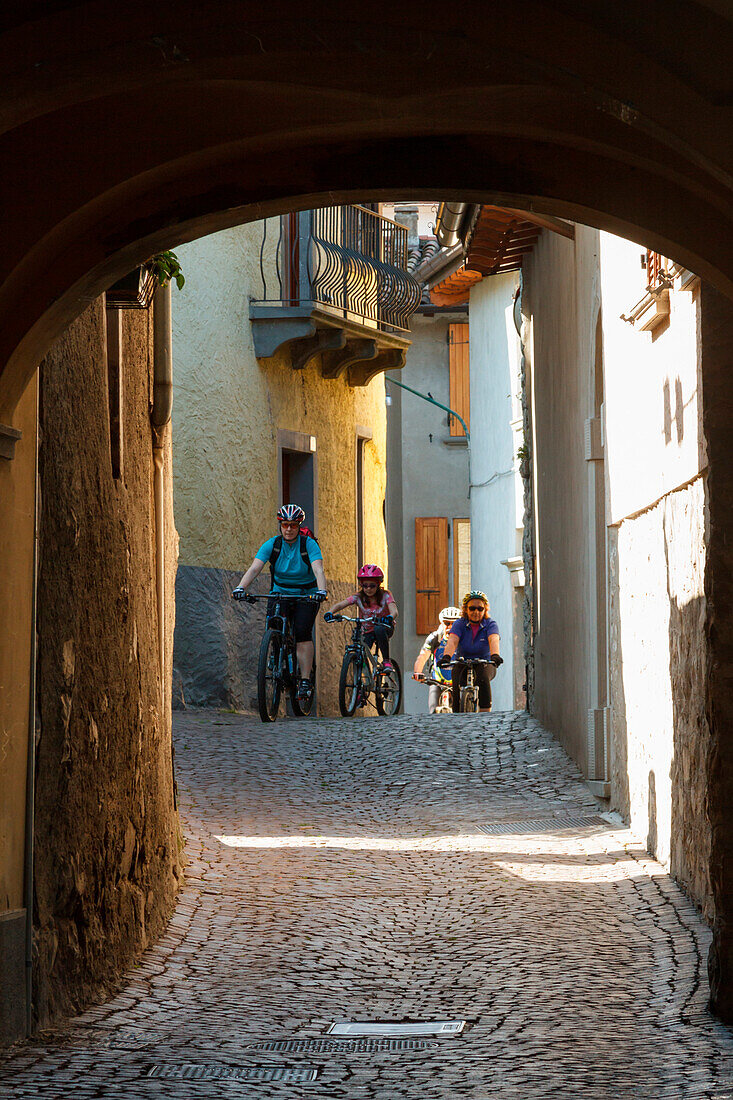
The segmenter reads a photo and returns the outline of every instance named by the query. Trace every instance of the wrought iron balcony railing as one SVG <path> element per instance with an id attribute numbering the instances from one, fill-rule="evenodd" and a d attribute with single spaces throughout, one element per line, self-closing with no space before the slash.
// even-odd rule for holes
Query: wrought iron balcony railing
<path id="1" fill-rule="evenodd" d="M 251 304 L 256 307 L 281 307 L 291 313 L 299 309 L 321 309 L 346 321 L 386 333 L 407 333 L 409 321 L 420 301 L 421 287 L 407 270 L 407 228 L 362 206 L 344 205 L 294 213 L 281 217 L 274 264 L 272 258 L 271 223 L 264 222 L 260 261 L 263 298 Z"/>

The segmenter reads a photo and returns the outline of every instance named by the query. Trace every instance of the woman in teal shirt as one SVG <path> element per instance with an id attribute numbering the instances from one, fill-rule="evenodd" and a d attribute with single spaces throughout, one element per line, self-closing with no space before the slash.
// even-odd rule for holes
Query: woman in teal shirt
<path id="1" fill-rule="evenodd" d="M 289 504 L 281 507 L 277 514 L 280 530 L 280 550 L 272 564 L 273 574 L 272 591 L 293 596 L 312 595 L 326 599 L 326 582 L 321 549 L 314 538 L 301 536 L 301 526 L 305 520 L 305 513 L 299 505 Z M 294 601 L 290 609 L 301 677 L 298 690 L 299 697 L 308 697 L 312 691 L 311 676 L 314 657 L 313 628 L 320 604 Z M 272 558 L 278 536 L 265 541 L 257 552 L 252 563 L 233 592 L 234 599 L 243 599 L 249 586 Z M 272 611 L 268 602 L 268 615 Z"/>

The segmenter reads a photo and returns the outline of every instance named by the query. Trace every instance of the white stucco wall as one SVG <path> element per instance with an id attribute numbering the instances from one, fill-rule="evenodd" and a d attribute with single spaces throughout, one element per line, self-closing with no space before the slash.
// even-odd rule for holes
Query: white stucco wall
<path id="1" fill-rule="evenodd" d="M 520 392 L 520 343 L 513 320 L 513 299 L 519 276 L 513 272 L 485 279 L 472 288 L 470 296 L 470 330 L 471 450 L 472 471 L 471 520 L 472 586 L 485 591 L 489 597 L 492 615 L 501 631 L 504 663 L 492 685 L 494 710 L 514 709 L 513 630 L 522 630 L 522 622 L 514 623 L 511 575 L 502 562 L 521 553 L 522 523 L 522 492 L 516 455 L 522 442 Z"/>
<path id="2" fill-rule="evenodd" d="M 669 327 L 655 336 L 620 320 L 643 294 L 647 276 L 640 266 L 640 246 L 607 233 L 600 234 L 608 481 L 608 523 L 617 523 L 694 477 L 706 462 L 700 415 L 697 319 L 695 295 L 688 291 L 671 290 Z"/>

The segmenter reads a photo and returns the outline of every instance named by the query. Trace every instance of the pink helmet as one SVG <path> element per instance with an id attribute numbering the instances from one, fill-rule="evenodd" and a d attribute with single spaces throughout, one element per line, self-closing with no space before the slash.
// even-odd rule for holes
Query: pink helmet
<path id="1" fill-rule="evenodd" d="M 378 565 L 372 564 L 365 564 L 358 571 L 358 580 L 373 579 L 379 581 L 384 580 L 384 574 Z"/>

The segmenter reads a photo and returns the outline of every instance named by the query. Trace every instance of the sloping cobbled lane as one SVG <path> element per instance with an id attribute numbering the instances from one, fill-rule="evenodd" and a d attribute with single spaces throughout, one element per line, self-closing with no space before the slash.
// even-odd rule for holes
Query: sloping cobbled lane
<path id="1" fill-rule="evenodd" d="M 604 815 L 557 743 L 528 715 L 286 721 L 270 726 L 240 715 L 190 711 L 176 718 L 177 761 L 188 866 L 186 884 L 166 935 L 143 959 L 117 996 L 57 1031 L 13 1049 L 0 1070 L 0 1096 L 27 1098 L 168 1097 L 331 1097 L 427 1100 L 434 1098 L 633 1100 L 733 1098 L 733 1034 L 706 1012 L 708 930 L 691 903 L 619 819 Z M 430 1040 L 415 1049 L 369 1049 L 369 1043 L 323 1043 L 329 1025 L 336 1020 L 423 1020 L 466 1019 L 467 1027 L 459 1037 Z M 317 1067 L 317 1080 L 247 1082 L 230 1074 L 253 1067 Z M 202 1079 L 147 1076 L 153 1066 L 171 1074 L 186 1066 L 211 1067 Z M 277 1040 L 308 1040 L 293 1050 L 271 1049 Z"/>

